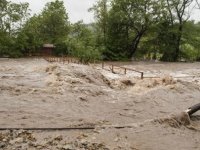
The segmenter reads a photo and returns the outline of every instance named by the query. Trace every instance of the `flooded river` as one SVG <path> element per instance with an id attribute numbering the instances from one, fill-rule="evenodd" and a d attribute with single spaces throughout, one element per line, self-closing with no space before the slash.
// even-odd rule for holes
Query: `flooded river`
<path id="1" fill-rule="evenodd" d="M 140 62 L 118 63 L 110 62 L 105 64 L 105 68 L 103 70 L 100 64 L 86 66 L 85 65 L 62 63 L 50 63 L 43 59 L 0 59 L 0 128 L 30 128 L 34 129 L 39 128 L 91 128 L 91 130 L 79 129 L 81 130 L 45 131 L 16 131 L 4 130 L 0 132 L 0 149 L 45 149 L 77 149 L 136 150 L 200 150 L 200 112 L 195 113 L 189 120 L 189 123 L 185 124 L 179 118 L 173 117 L 181 113 L 191 106 L 200 102 L 200 63 L 182 63 Z M 137 72 L 129 71 L 124 75 L 124 69 L 114 68 L 114 73 L 111 72 L 110 64 L 114 64 L 120 66 L 144 72 L 144 79 L 142 80 Z"/>

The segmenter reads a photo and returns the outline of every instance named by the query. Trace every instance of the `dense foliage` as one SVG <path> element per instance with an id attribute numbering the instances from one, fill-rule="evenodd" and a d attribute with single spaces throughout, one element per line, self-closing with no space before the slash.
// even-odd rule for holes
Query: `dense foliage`
<path id="1" fill-rule="evenodd" d="M 39 53 L 43 45 L 48 43 L 56 45 L 55 46 L 54 54 L 59 56 L 66 55 L 74 56 L 80 58 L 81 61 L 86 62 L 98 59 L 116 60 L 139 59 L 157 59 L 165 61 L 169 61 L 188 60 L 193 61 L 200 60 L 200 23 L 190 20 L 190 8 L 200 9 L 199 0 L 114 0 L 98 0 L 89 11 L 93 12 L 96 20 L 95 23 L 89 24 L 85 24 L 81 21 L 73 24 L 69 22 L 67 11 L 62 0 L 57 0 L 47 3 L 41 13 L 30 16 L 29 3 L 15 3 L 4 0 L 0 0 L 0 57 L 20 57 Z"/>

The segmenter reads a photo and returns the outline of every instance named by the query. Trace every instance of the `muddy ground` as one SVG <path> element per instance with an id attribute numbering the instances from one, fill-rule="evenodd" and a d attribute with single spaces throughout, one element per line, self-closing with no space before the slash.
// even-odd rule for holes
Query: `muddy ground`
<path id="1" fill-rule="evenodd" d="M 86 65 L 55 63 L 50 63 L 42 59 L 0 59 L 0 128 L 90 128 L 92 129 L 53 131 L 42 131 L 6 130 L 0 131 L 0 149 L 7 150 L 13 149 L 26 150 L 24 149 L 61 150 L 94 150 L 98 149 L 103 150 L 186 150 L 200 150 L 200 113 L 195 113 L 191 120 L 176 118 L 177 114 L 181 113 L 189 107 L 200 102 L 200 63 L 175 63 L 145 62 L 117 63 L 117 65 L 139 70 L 144 72 L 144 80 L 139 79 L 140 74 L 129 71 L 124 75 L 124 70 L 120 69 L 116 69 L 114 74 L 110 72 L 110 66 L 106 65 L 104 70 L 100 64 L 86 66 Z"/>

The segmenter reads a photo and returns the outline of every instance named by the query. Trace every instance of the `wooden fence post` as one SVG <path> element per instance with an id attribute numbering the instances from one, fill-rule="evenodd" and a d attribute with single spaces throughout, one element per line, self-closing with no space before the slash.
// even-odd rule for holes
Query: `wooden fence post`
<path id="1" fill-rule="evenodd" d="M 127 69 L 125 67 L 124 74 L 126 74 L 127 73 Z"/>
<path id="2" fill-rule="evenodd" d="M 114 73 L 114 65 L 112 65 L 112 73 Z"/>
<path id="3" fill-rule="evenodd" d="M 102 62 L 102 69 L 104 69 L 104 62 Z"/>
<path id="4" fill-rule="evenodd" d="M 142 71 L 141 75 L 141 79 L 145 78 L 144 77 L 144 73 Z"/>

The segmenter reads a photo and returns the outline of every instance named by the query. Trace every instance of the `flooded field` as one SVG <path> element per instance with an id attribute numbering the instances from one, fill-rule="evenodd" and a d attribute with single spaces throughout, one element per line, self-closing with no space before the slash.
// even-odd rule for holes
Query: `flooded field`
<path id="1" fill-rule="evenodd" d="M 37 131 L 16 131 L 4 130 L 0 131 L 0 149 L 18 149 L 23 150 L 28 149 L 40 149 L 45 150 L 49 149 L 70 150 L 94 150 L 98 149 L 103 150 L 186 150 L 200 150 L 200 112 L 195 113 L 191 118 L 183 117 L 181 113 L 191 106 L 200 102 L 200 63 L 164 63 L 142 62 L 120 63 L 115 64 L 125 67 L 138 70 L 144 72 L 144 79 L 140 80 L 140 74 L 130 71 L 125 75 L 123 70 L 116 68 L 114 74 L 110 70 L 110 66 L 106 64 L 103 70 L 100 64 L 86 66 L 86 65 L 55 63 L 50 63 L 42 59 L 0 59 L 0 128 L 80 128 L 79 130 L 45 131 L 41 130 Z"/>

